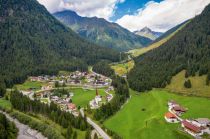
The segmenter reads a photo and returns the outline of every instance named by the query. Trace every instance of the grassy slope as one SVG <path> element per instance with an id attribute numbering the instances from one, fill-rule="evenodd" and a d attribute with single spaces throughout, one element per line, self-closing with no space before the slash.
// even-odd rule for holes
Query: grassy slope
<path id="1" fill-rule="evenodd" d="M 184 86 L 185 78 L 185 72 L 187 71 L 182 71 L 172 78 L 171 83 L 172 84 L 170 84 L 165 88 L 171 91 L 176 92 L 182 94 L 191 95 L 207 97 L 210 97 L 210 86 L 207 86 L 206 83 L 206 75 L 202 76 L 199 76 L 197 75 L 193 77 L 189 77 L 190 80 L 192 85 L 192 88 L 188 89 L 187 90 Z"/>
<path id="2" fill-rule="evenodd" d="M 119 64 L 111 66 L 111 68 L 115 70 L 115 74 L 116 73 L 120 75 L 128 74 L 126 73 L 128 72 L 132 69 L 134 65 L 134 61 L 132 60 L 126 63 L 120 64 Z"/>
<path id="3" fill-rule="evenodd" d="M 166 139 L 170 138 L 171 139 L 182 138 L 184 139 L 188 137 L 184 134 L 178 131 L 179 124 L 170 124 L 166 123 L 163 116 L 167 110 L 167 101 L 171 99 L 175 100 L 182 105 L 190 109 L 183 117 L 189 118 L 193 118 L 204 117 L 210 118 L 210 111 L 205 111 L 210 105 L 209 99 L 183 96 L 169 93 L 165 91 L 155 90 L 150 92 L 138 95 L 133 91 L 131 91 L 132 98 L 129 101 L 124 107 L 124 108 L 115 115 L 109 119 L 105 122 L 105 126 L 116 132 L 124 138 L 127 139 L 139 139 L 139 138 L 143 139 L 154 138 L 158 137 L 160 139 Z M 144 107 L 145 111 L 141 111 Z M 159 134 L 163 132 L 165 134 Z M 145 124 L 147 120 L 147 125 Z"/>
<path id="4" fill-rule="evenodd" d="M 183 25 L 178 29 L 177 30 L 166 37 L 157 42 L 154 43 L 147 47 L 142 48 L 138 49 L 134 49 L 129 51 L 128 53 L 129 53 L 134 57 L 140 56 L 141 55 L 153 49 L 157 48 L 166 42 L 170 39 L 180 30 L 185 26 L 188 22 Z"/>

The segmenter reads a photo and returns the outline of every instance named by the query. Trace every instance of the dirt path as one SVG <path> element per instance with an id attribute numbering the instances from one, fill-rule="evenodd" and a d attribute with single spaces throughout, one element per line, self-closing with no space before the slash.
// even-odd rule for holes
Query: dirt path
<path id="1" fill-rule="evenodd" d="M 21 123 L 16 119 L 13 118 L 8 114 L 7 113 L 0 110 L 0 113 L 4 114 L 9 121 L 14 122 L 14 123 L 19 130 L 18 133 L 17 139 L 48 139 L 45 137 L 39 132 L 30 128 L 28 125 L 25 125 Z"/>

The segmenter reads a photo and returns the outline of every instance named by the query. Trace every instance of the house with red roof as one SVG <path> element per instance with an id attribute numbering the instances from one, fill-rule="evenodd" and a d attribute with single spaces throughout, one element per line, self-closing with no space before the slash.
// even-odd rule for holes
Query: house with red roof
<path id="1" fill-rule="evenodd" d="M 69 103 L 67 106 L 69 111 L 71 112 L 72 111 L 76 110 L 76 105 L 72 103 Z"/>
<path id="2" fill-rule="evenodd" d="M 167 122 L 170 123 L 178 123 L 179 122 L 175 115 L 173 113 L 169 112 L 167 112 L 164 117 Z"/>
<path id="3" fill-rule="evenodd" d="M 182 122 L 182 126 L 184 129 L 184 131 L 193 136 L 196 137 L 203 135 L 203 131 L 202 131 L 201 127 L 198 126 L 192 123 L 191 121 L 187 120 L 183 120 Z"/>
<path id="4" fill-rule="evenodd" d="M 182 116 L 180 115 L 184 113 L 188 110 L 178 105 L 176 106 L 175 106 L 171 109 L 176 115 L 180 116 Z"/>

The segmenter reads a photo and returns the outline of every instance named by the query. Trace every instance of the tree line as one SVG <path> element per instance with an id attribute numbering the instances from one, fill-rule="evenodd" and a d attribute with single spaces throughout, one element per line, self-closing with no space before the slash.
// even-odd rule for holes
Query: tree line
<path id="1" fill-rule="evenodd" d="M 77 117 L 74 116 L 68 112 L 61 111 L 59 107 L 56 104 L 52 103 L 49 105 L 39 102 L 41 101 L 35 100 L 31 100 L 26 96 L 16 90 L 14 91 L 12 91 L 10 96 L 10 100 L 13 107 L 14 108 L 22 112 L 27 113 L 41 114 L 47 117 L 56 123 L 60 125 L 64 128 L 67 128 L 67 135 L 69 136 L 73 134 L 72 129 L 73 128 L 75 128 L 84 131 L 88 129 L 89 127 L 85 116 L 84 118 L 80 115 Z M 76 134 L 75 132 L 74 134 Z"/>
<path id="2" fill-rule="evenodd" d="M 15 125 L 15 124 L 7 120 L 6 116 L 4 114 L 0 113 L 0 139 L 16 139 L 18 130 Z"/>

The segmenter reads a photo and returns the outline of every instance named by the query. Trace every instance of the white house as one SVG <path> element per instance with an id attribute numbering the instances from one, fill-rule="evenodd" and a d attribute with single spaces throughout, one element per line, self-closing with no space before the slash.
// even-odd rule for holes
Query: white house
<path id="1" fill-rule="evenodd" d="M 207 118 L 200 118 L 193 120 L 192 123 L 200 127 L 205 127 L 210 126 L 210 120 Z"/>

